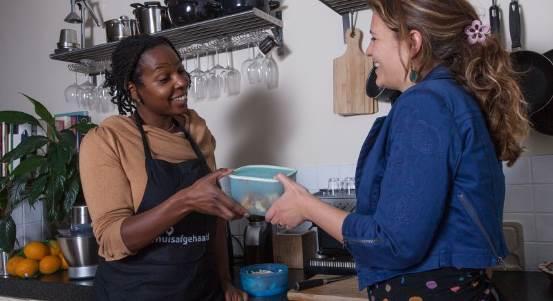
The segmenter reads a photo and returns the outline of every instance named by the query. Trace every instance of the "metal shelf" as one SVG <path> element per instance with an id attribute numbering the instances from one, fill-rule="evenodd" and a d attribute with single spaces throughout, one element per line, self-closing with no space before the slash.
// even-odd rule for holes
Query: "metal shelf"
<path id="1" fill-rule="evenodd" d="M 177 49 L 188 47 L 195 44 L 208 43 L 220 39 L 228 39 L 229 37 L 238 36 L 252 32 L 257 32 L 269 29 L 276 29 L 276 31 L 281 33 L 282 21 L 258 9 L 255 8 L 251 10 L 218 18 L 158 32 L 152 35 L 167 37 L 174 44 Z M 50 55 L 51 59 L 80 64 L 84 61 L 93 61 L 97 62 L 110 60 L 112 51 L 114 50 L 118 42 L 110 42 L 83 49 L 78 49 L 63 53 Z"/>
<path id="2" fill-rule="evenodd" d="M 330 8 L 338 13 L 338 14 L 343 15 L 352 12 L 369 9 L 368 1 L 364 0 L 319 0 L 323 3 Z"/>

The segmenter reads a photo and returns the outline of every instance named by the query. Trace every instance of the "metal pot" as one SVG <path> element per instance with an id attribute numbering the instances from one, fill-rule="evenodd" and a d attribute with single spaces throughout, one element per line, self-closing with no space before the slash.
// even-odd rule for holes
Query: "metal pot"
<path id="1" fill-rule="evenodd" d="M 253 8 L 257 8 L 268 13 L 269 9 L 269 0 L 223 0 L 223 7 L 225 14 L 231 14 L 243 11 L 250 10 Z"/>
<path id="2" fill-rule="evenodd" d="M 169 15 L 171 19 L 171 23 L 176 26 L 182 26 L 196 22 L 218 17 L 222 15 L 223 9 L 222 5 L 219 0 L 165 0 L 165 4 L 167 5 Z"/>
<path id="3" fill-rule="evenodd" d="M 136 35 L 138 31 L 136 20 L 130 19 L 126 16 L 121 16 L 121 17 L 103 22 L 106 29 L 106 38 L 108 42 L 118 41 L 126 37 Z"/>
<path id="4" fill-rule="evenodd" d="M 171 23 L 167 11 L 167 7 L 161 6 L 160 2 L 154 1 L 155 2 L 135 3 L 129 5 L 134 8 L 133 13 L 135 16 L 138 23 L 139 32 L 143 34 L 151 34 L 171 27 Z"/>

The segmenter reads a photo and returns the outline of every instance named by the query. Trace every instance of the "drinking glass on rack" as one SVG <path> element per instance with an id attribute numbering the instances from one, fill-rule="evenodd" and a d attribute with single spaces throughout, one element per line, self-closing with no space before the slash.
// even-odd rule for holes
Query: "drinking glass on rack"
<path id="1" fill-rule="evenodd" d="M 254 59 L 252 63 L 248 66 L 247 71 L 248 77 L 250 84 L 262 84 L 264 81 L 263 61 L 264 57 L 261 51 L 257 50 L 257 54 Z"/>
<path id="2" fill-rule="evenodd" d="M 86 81 L 79 85 L 79 87 L 77 90 L 80 108 L 81 107 L 84 109 L 90 109 L 94 106 L 95 96 L 94 91 L 95 87 L 96 86 L 92 83 L 90 75 Z"/>
<path id="3" fill-rule="evenodd" d="M 196 59 L 196 68 L 190 72 L 190 76 L 191 84 L 190 89 L 189 96 L 196 101 L 200 101 L 205 99 L 207 95 L 207 79 L 204 72 L 201 69 L 201 63 L 199 54 L 197 54 Z"/>
<path id="4" fill-rule="evenodd" d="M 255 48 L 253 47 L 251 47 L 251 56 L 242 63 L 241 68 L 241 73 L 247 78 L 249 83 L 252 84 L 256 84 L 253 82 L 253 78 L 250 78 L 248 70 L 250 65 L 254 62 L 255 58 Z"/>
<path id="5" fill-rule="evenodd" d="M 227 50 L 227 64 L 226 71 L 223 75 L 225 84 L 225 93 L 230 96 L 239 94 L 241 89 L 241 74 L 238 70 L 234 68 L 234 64 L 232 52 Z"/>
<path id="6" fill-rule="evenodd" d="M 278 87 L 279 83 L 279 72 L 278 67 L 276 61 L 272 57 L 270 51 L 265 57 L 262 62 L 261 70 L 263 74 L 263 79 L 268 89 L 274 89 Z"/>
<path id="7" fill-rule="evenodd" d="M 64 90 L 64 94 L 66 102 L 69 103 L 74 104 L 78 104 L 79 102 L 79 97 L 78 90 L 79 86 L 77 83 L 77 72 L 75 72 L 75 82 L 70 85 Z"/>
<path id="8" fill-rule="evenodd" d="M 225 68 L 219 64 L 218 57 L 218 53 L 217 50 L 215 55 L 211 57 L 213 66 L 207 72 L 207 90 L 208 98 L 213 100 L 219 98 L 221 94 L 221 92 L 224 88 L 224 82 L 223 73 L 225 72 Z"/>

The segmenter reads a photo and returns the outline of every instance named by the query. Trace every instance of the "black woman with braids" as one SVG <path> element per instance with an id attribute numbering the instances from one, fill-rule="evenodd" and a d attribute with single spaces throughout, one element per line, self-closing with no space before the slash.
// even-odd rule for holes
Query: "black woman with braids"
<path id="1" fill-rule="evenodd" d="M 215 140 L 201 117 L 187 106 L 187 94 L 191 79 L 181 63 L 182 59 L 171 43 L 166 38 L 141 35 L 121 40 L 112 56 L 112 69 L 107 82 L 120 115 L 107 118 L 98 127 L 87 134 L 81 146 L 80 169 L 83 190 L 93 223 L 94 233 L 99 245 L 99 254 L 102 259 L 95 276 L 96 300 L 247 300 L 247 294 L 231 286 L 226 241 L 226 221 L 244 216 L 246 211 L 226 196 L 218 187 L 217 180 L 229 173 L 228 169 L 215 169 Z"/>

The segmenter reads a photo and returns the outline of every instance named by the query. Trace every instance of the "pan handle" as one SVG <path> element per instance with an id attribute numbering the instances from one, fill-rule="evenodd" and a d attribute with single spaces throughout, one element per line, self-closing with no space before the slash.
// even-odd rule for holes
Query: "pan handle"
<path id="1" fill-rule="evenodd" d="M 509 6 L 509 17 L 510 33 L 512 45 L 512 49 L 518 49 L 522 47 L 521 42 L 521 29 L 520 12 L 520 8 L 517 0 L 512 0 Z"/>
<path id="2" fill-rule="evenodd" d="M 489 10 L 491 30 L 493 34 L 499 34 L 500 30 L 499 8 L 497 4 L 496 0 L 493 0 L 492 5 Z"/>

